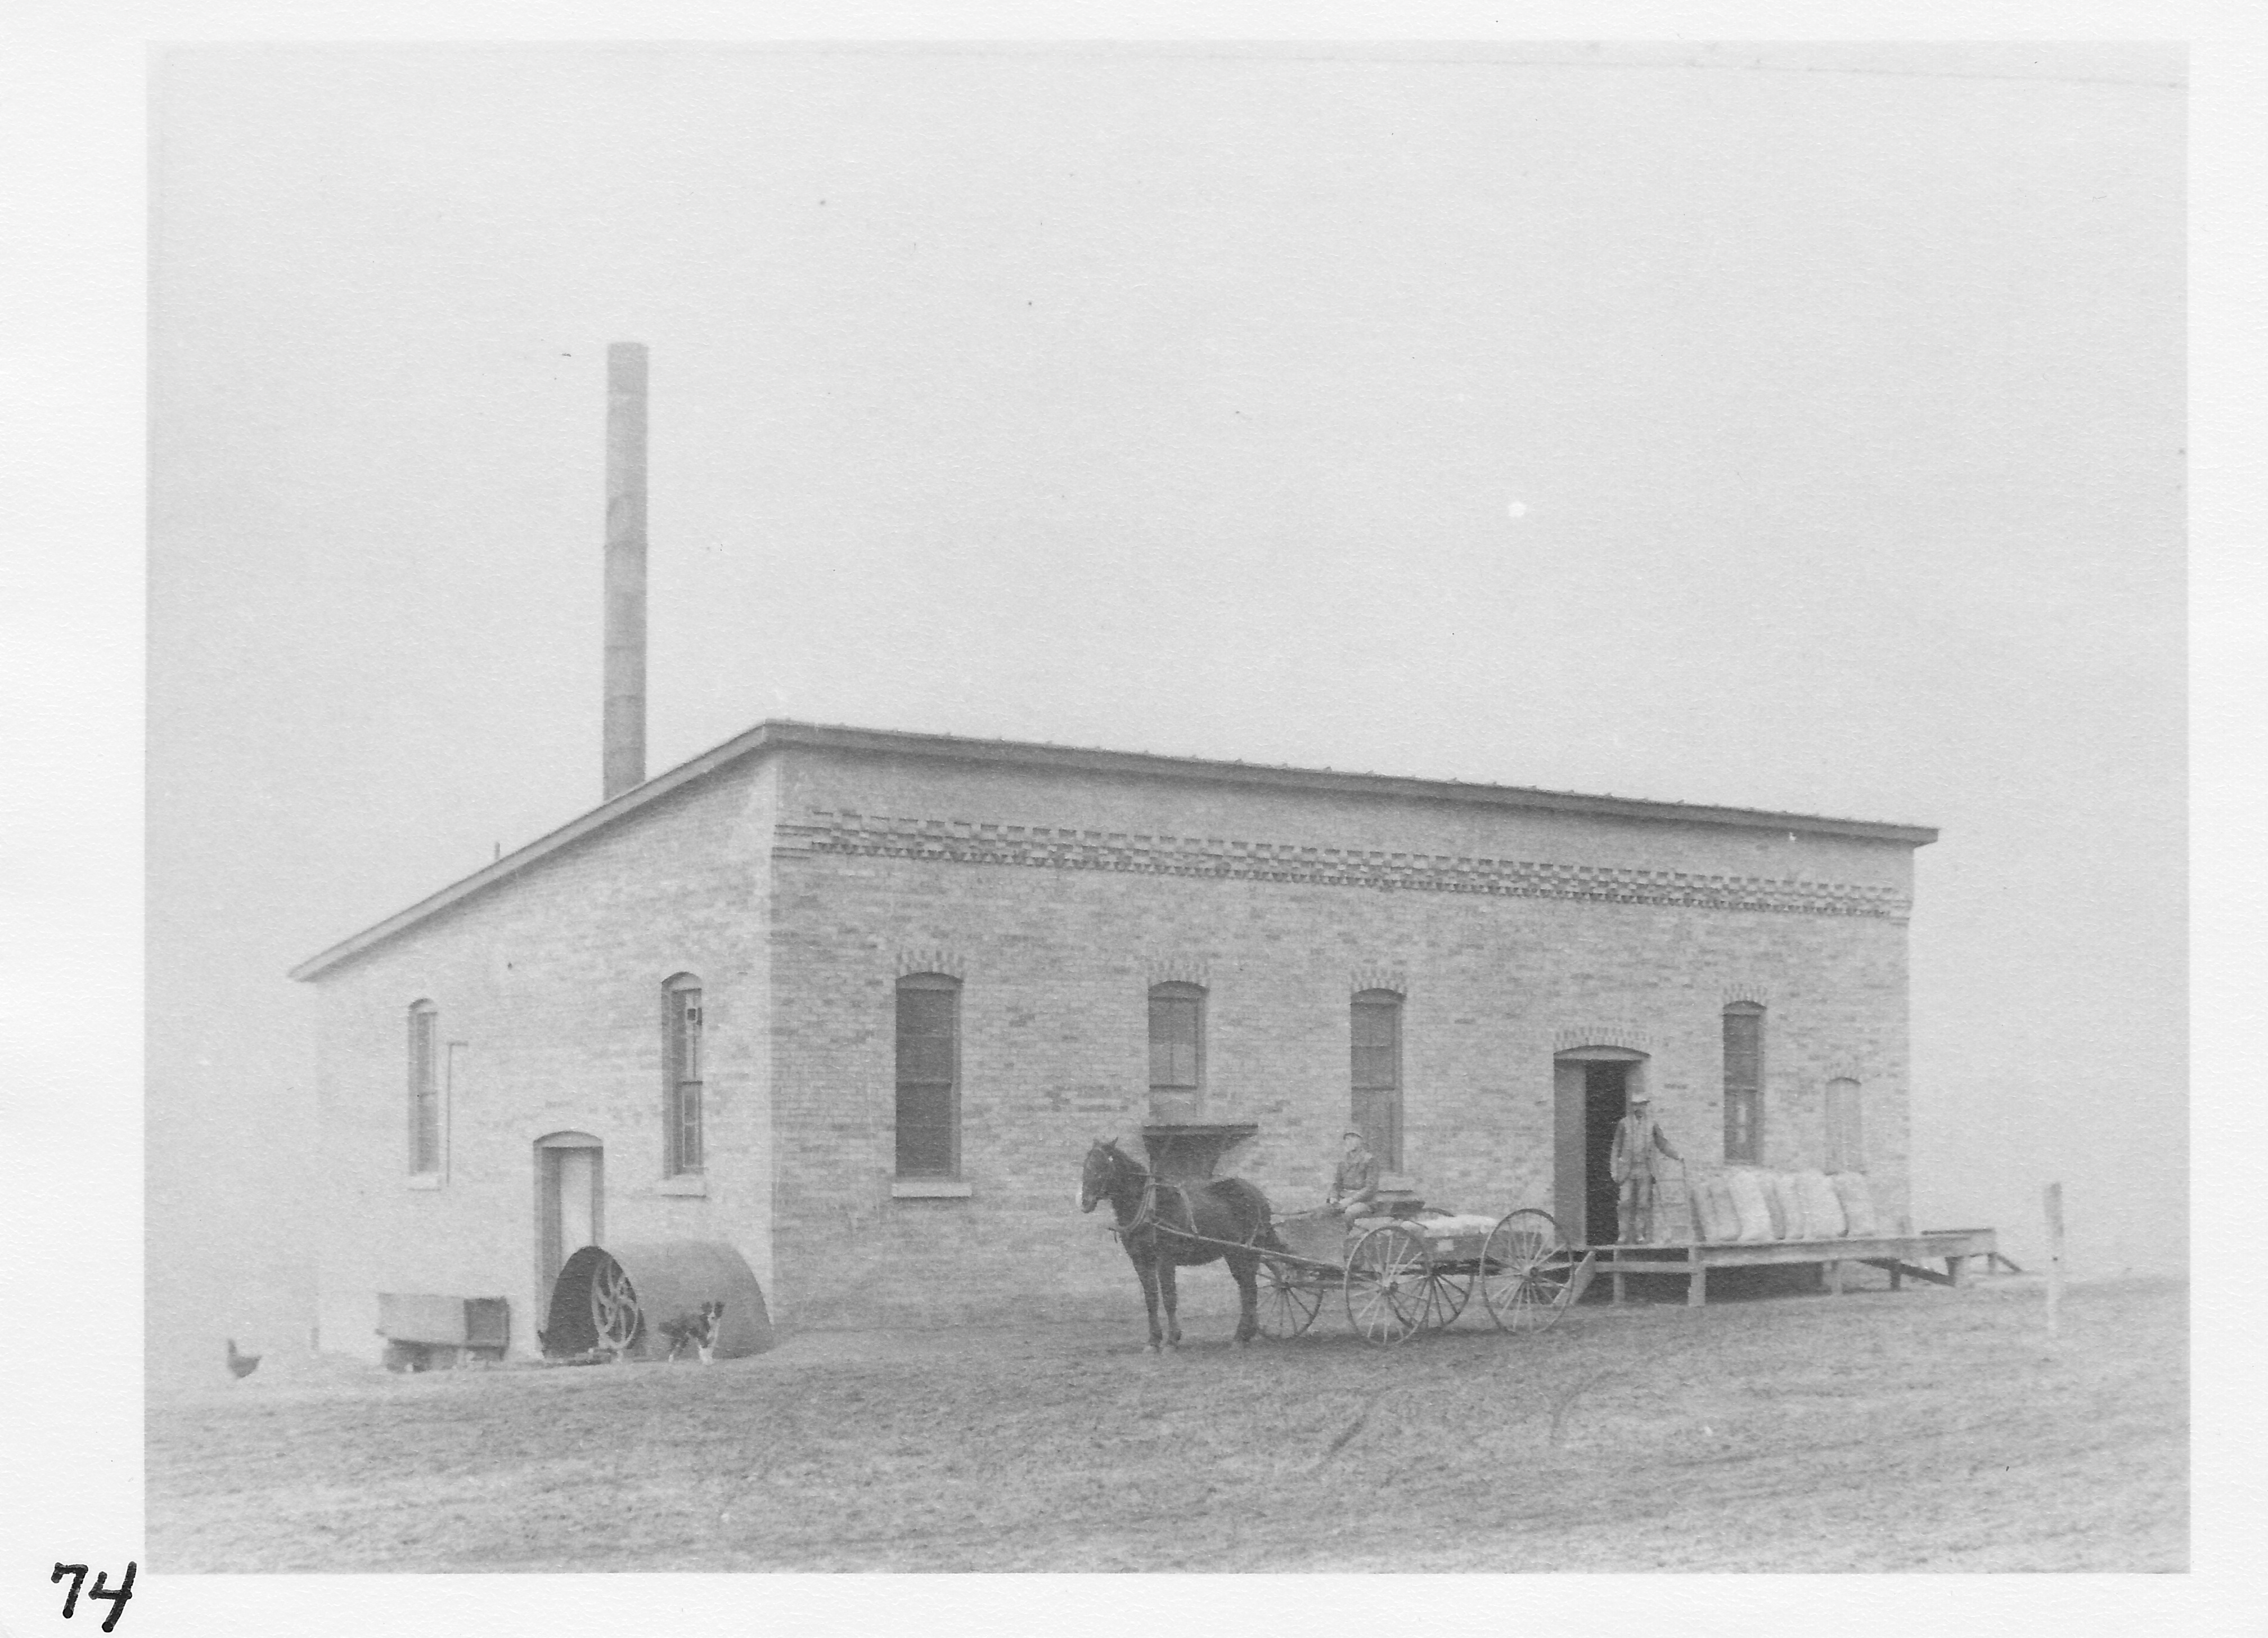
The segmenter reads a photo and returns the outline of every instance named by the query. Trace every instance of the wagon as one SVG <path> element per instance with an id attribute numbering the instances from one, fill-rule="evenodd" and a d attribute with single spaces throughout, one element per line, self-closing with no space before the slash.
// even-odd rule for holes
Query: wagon
<path id="1" fill-rule="evenodd" d="M 1334 1290 L 1340 1295 L 1351 1329 L 1372 1343 L 1389 1344 L 1453 1324 L 1477 1291 L 1482 1306 L 1499 1330 L 1534 1332 L 1550 1326 L 1588 1284 L 1592 1259 L 1575 1256 L 1550 1214 L 1524 1207 L 1492 1221 L 1436 1211 L 1345 1221 L 1334 1212 L 1314 1211 L 1279 1216 L 1274 1225 L 1285 1251 L 1265 1253 L 1260 1273 L 1259 1324 L 1264 1335 L 1285 1340 L 1306 1332 Z"/>

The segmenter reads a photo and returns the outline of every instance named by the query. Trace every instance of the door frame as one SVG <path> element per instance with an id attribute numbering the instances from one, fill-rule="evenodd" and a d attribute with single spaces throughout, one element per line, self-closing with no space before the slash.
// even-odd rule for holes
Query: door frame
<path id="1" fill-rule="evenodd" d="M 604 1143 L 596 1136 L 581 1131 L 563 1131 L 538 1139 L 534 1145 L 534 1286 L 537 1313 L 549 1316 L 554 1281 L 577 1247 L 558 1246 L 556 1258 L 552 1252 L 560 1238 L 557 1187 L 563 1151 L 592 1151 L 592 1243 L 603 1244 L 604 1174 Z"/>
<path id="2" fill-rule="evenodd" d="M 1625 1095 L 1633 1095 L 1645 1085 L 1650 1055 L 1634 1049 L 1600 1044 L 1565 1050 L 1554 1054 L 1554 1214 L 1561 1232 L 1571 1245 L 1591 1244 L 1588 1213 L 1587 1065 L 1599 1061 L 1625 1065 Z"/>

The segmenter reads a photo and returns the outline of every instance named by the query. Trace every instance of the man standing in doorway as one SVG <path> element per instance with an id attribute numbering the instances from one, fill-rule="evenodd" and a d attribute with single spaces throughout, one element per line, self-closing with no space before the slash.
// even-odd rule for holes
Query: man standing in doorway
<path id="1" fill-rule="evenodd" d="M 1610 1157 L 1610 1175 L 1620 1188 L 1617 1239 L 1621 1243 L 1641 1244 L 1652 1242 L 1656 1189 L 1653 1156 L 1656 1152 L 1683 1163 L 1650 1114 L 1650 1095 L 1642 1085 L 1630 1094 L 1627 1112 L 1616 1125 Z"/>

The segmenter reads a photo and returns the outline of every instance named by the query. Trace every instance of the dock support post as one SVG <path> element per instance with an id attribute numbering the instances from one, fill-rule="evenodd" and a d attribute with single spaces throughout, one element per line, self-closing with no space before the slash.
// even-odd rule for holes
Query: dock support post
<path id="1" fill-rule="evenodd" d="M 1844 1262 L 1839 1259 L 1830 1260 L 1827 1266 L 1828 1279 L 1830 1295 L 1838 1296 L 1844 1294 Z"/>
<path id="2" fill-rule="evenodd" d="M 1697 1308 L 1705 1305 L 1706 1295 L 1707 1265 L 1696 1262 L 1689 1279 L 1687 1305 Z"/>

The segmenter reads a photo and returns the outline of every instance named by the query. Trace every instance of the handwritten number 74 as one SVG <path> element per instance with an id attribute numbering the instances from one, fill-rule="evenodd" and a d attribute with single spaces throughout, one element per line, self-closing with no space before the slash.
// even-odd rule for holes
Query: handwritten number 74
<path id="1" fill-rule="evenodd" d="M 89 1600 L 109 1600 L 113 1605 L 100 1629 L 107 1634 L 114 1629 L 131 1594 L 136 1567 L 135 1561 L 129 1561 L 122 1579 L 114 1590 L 107 1586 L 107 1571 L 96 1571 L 94 1586 L 85 1593 Z M 67 1574 L 72 1580 L 66 1595 L 62 1613 L 66 1620 L 72 1617 L 90 1567 L 84 1564 L 71 1565 L 55 1564 L 50 1583 L 61 1582 Z"/>

